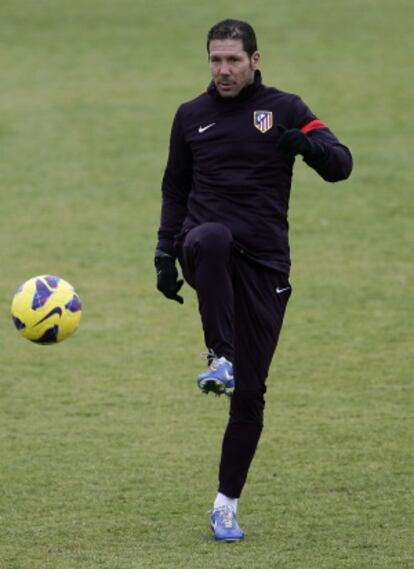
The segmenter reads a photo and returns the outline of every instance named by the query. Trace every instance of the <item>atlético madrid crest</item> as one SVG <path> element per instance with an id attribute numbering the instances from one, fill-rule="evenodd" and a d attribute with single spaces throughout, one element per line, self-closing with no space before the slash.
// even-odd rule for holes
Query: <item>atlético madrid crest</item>
<path id="1" fill-rule="evenodd" d="M 261 110 L 259 111 L 254 111 L 254 125 L 260 132 L 264 133 L 271 129 L 273 125 L 273 113 L 270 111 Z"/>

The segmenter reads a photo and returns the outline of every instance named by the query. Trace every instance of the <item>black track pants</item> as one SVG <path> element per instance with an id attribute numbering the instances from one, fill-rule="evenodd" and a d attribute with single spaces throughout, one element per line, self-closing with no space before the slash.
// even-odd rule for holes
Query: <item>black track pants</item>
<path id="1" fill-rule="evenodd" d="M 259 440 L 263 425 L 264 395 L 266 391 L 266 380 L 273 355 L 275 351 L 291 289 L 286 275 L 248 260 L 234 249 L 230 229 L 219 223 L 205 223 L 189 231 L 178 248 L 178 254 L 185 280 L 196 289 L 206 346 L 214 351 L 218 357 L 224 356 L 233 362 L 235 390 L 231 400 L 229 421 L 224 435 L 219 473 L 219 492 L 235 499 L 240 496 Z"/>

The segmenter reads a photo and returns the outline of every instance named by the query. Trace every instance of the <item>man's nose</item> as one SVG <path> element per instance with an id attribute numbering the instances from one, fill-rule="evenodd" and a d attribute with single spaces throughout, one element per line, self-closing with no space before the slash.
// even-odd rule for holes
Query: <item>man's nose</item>
<path id="1" fill-rule="evenodd" d="M 230 69 L 228 64 L 224 62 L 222 62 L 220 66 L 220 75 L 229 75 L 230 73 Z"/>

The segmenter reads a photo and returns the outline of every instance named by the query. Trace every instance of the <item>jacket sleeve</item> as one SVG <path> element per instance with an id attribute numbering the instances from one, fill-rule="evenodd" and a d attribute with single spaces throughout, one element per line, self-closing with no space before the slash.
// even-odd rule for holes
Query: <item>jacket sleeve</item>
<path id="1" fill-rule="evenodd" d="M 329 182 L 335 182 L 346 179 L 350 176 L 352 170 L 353 164 L 352 156 L 350 150 L 337 139 L 335 135 L 331 132 L 326 124 L 315 116 L 301 99 L 297 96 L 296 100 L 295 109 L 293 120 L 293 128 L 297 128 L 319 144 L 321 152 L 317 159 L 311 160 L 303 160 L 312 168 L 325 180 Z"/>
<path id="2" fill-rule="evenodd" d="M 168 159 L 162 182 L 162 196 L 161 217 L 160 226 L 158 232 L 158 241 L 157 248 L 161 249 L 174 257 L 174 237 L 180 230 L 187 213 L 187 200 L 192 184 L 192 153 L 190 148 L 185 139 L 182 124 L 180 109 L 178 109 L 174 119 L 171 131 Z"/>

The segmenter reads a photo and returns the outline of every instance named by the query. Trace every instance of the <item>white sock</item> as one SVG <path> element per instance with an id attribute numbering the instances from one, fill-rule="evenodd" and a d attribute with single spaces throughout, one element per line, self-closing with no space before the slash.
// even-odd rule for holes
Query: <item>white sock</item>
<path id="1" fill-rule="evenodd" d="M 214 508 L 214 510 L 219 508 L 223 506 L 230 506 L 233 510 L 235 514 L 237 513 L 238 501 L 238 499 L 234 498 L 230 498 L 223 494 L 219 493 L 218 493 L 214 502 L 213 510 Z"/>

